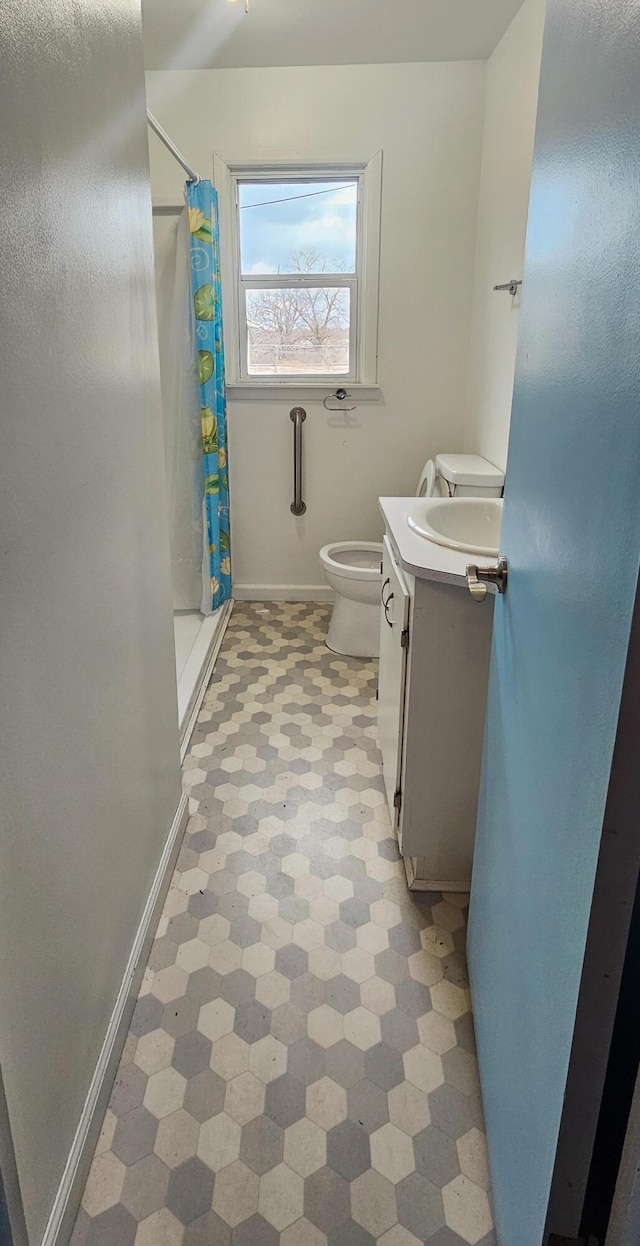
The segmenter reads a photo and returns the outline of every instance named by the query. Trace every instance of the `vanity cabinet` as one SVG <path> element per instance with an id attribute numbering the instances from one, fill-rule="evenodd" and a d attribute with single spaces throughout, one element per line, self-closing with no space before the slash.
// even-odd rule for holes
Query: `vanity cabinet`
<path id="1" fill-rule="evenodd" d="M 489 594 L 483 603 L 474 602 L 463 580 L 452 584 L 441 579 L 414 576 L 403 570 L 390 533 L 386 532 L 383 547 L 378 716 L 378 738 L 382 755 L 384 784 L 393 823 L 411 887 L 416 889 L 466 891 L 470 883 L 479 785 L 494 599 Z"/>

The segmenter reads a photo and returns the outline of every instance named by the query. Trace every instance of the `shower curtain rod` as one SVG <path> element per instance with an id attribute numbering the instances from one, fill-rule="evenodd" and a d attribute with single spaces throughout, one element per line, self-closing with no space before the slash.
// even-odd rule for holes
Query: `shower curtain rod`
<path id="1" fill-rule="evenodd" d="M 187 163 L 175 145 L 150 110 L 147 107 L 146 114 L 148 124 L 166 147 L 189 176 L 189 178 L 197 184 L 200 182 L 200 177 Z"/>

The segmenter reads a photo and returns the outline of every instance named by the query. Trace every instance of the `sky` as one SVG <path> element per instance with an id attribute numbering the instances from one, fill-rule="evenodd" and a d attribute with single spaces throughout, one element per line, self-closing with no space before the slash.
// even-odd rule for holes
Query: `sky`
<path id="1" fill-rule="evenodd" d="M 242 268 L 244 275 L 291 271 L 291 252 L 311 249 L 346 266 L 342 271 L 354 271 L 355 257 L 357 184 L 343 179 L 339 181 L 271 183 L 241 183 L 239 187 L 239 204 Z"/>

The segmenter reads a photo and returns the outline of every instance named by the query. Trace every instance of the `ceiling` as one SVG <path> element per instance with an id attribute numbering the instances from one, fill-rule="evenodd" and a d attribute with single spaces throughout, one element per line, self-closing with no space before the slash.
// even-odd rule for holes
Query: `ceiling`
<path id="1" fill-rule="evenodd" d="M 250 13 L 245 16 L 243 0 L 143 0 L 145 59 L 147 69 L 179 69 L 412 62 L 488 58 L 520 6 L 523 0 L 250 0 Z"/>

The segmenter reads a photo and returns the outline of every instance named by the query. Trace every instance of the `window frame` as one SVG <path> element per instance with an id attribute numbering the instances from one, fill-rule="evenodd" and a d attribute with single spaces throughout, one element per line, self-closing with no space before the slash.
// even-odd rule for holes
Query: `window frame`
<path id="1" fill-rule="evenodd" d="M 382 152 L 365 162 L 342 163 L 272 162 L 247 162 L 228 164 L 214 152 L 214 180 L 219 196 L 221 247 L 221 267 L 227 391 L 239 390 L 244 396 L 275 397 L 284 390 L 327 392 L 343 386 L 364 396 L 369 389 L 372 397 L 377 396 L 377 346 Z M 345 178 L 358 180 L 357 210 L 356 274 L 313 273 L 299 277 L 294 274 L 269 274 L 242 277 L 240 258 L 238 183 L 242 181 L 316 181 Z M 246 301 L 243 293 L 248 289 L 289 288 L 297 284 L 314 288 L 339 286 L 350 289 L 350 370 L 349 374 L 249 375 L 247 368 Z"/>

